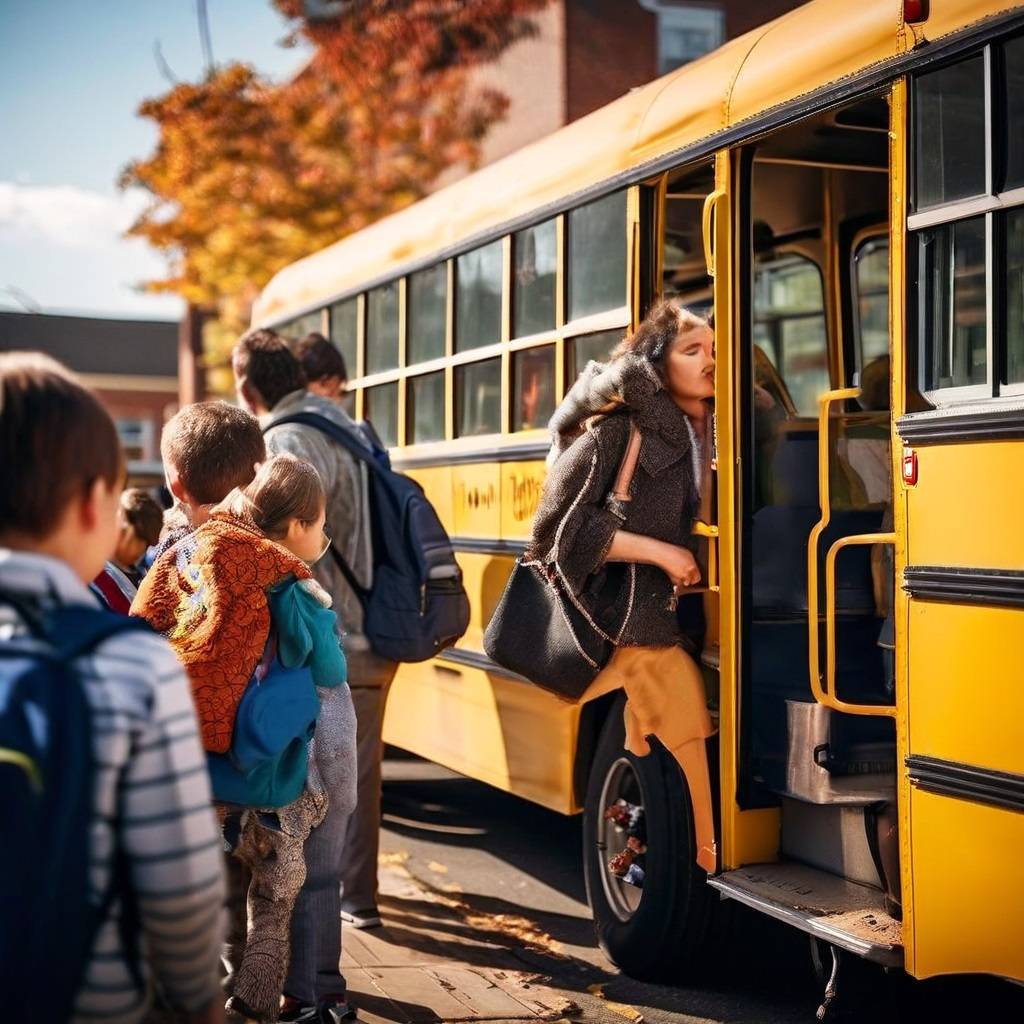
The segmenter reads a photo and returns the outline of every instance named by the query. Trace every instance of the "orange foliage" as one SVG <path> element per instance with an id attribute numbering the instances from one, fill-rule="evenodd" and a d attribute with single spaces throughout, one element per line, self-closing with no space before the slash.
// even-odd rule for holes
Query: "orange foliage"
<path id="1" fill-rule="evenodd" d="M 141 106 L 140 113 L 156 122 L 160 136 L 155 152 L 125 168 L 121 184 L 148 188 L 153 202 L 129 231 L 166 253 L 170 274 L 148 288 L 176 292 L 195 304 L 208 305 L 250 300 L 278 269 L 419 198 L 442 172 L 454 166 L 474 167 L 487 127 L 503 114 L 508 100 L 492 90 L 473 89 L 469 72 L 533 30 L 527 15 L 544 7 L 549 0 L 361 0 L 335 5 L 342 13 L 328 21 L 307 22 L 303 0 L 274 0 L 293 28 L 313 44 L 314 54 L 300 75 L 283 84 L 271 83 L 247 66 L 235 64 L 217 69 L 203 82 L 179 84 Z"/>

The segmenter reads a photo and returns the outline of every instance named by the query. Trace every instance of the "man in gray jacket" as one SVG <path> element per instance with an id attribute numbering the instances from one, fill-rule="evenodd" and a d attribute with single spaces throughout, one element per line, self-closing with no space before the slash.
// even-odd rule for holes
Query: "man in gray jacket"
<path id="1" fill-rule="evenodd" d="M 358 793 L 356 809 L 350 821 L 340 871 L 342 886 L 342 918 L 357 927 L 371 927 L 381 924 L 377 908 L 377 861 L 379 841 L 381 784 L 382 723 L 387 691 L 398 665 L 374 655 L 363 631 L 363 607 L 330 553 L 315 566 L 316 577 L 333 597 L 349 668 L 349 680 L 357 718 Z M 335 547 L 361 585 L 368 588 L 372 582 L 372 542 L 366 467 L 322 431 L 304 424 L 286 424 L 267 430 L 266 440 L 269 453 L 288 452 L 313 464 L 319 471 L 327 494 L 326 527 Z M 298 412 L 312 412 L 335 422 L 365 443 L 356 425 L 335 401 L 307 392 L 302 368 L 282 338 L 270 330 L 256 330 L 242 338 L 233 352 L 233 367 L 239 400 L 265 423 Z"/>

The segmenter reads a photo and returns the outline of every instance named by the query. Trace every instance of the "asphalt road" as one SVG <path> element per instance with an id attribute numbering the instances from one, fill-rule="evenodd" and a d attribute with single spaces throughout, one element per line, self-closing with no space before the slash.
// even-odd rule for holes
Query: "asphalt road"
<path id="1" fill-rule="evenodd" d="M 822 990 L 814 976 L 806 936 L 738 906 L 731 937 L 717 969 L 695 981 L 664 986 L 641 983 L 620 975 L 597 948 L 587 909 L 580 858 L 580 819 L 562 816 L 419 760 L 392 751 L 385 763 L 383 860 L 399 860 L 416 884 L 457 902 L 466 921 L 490 935 L 502 934 L 526 967 L 548 978 L 547 984 L 565 992 L 580 1008 L 580 1019 L 681 1024 L 696 1021 L 778 1024 L 814 1021 Z M 854 960 L 844 963 L 840 976 L 836 1020 L 884 1023 L 891 1021 L 1024 1021 L 1024 990 L 989 978 L 955 978 L 919 983 Z"/>

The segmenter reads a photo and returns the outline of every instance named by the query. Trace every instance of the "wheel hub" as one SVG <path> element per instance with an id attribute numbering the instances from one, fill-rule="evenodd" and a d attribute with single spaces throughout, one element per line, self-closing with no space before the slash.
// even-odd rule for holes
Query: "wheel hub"
<path id="1" fill-rule="evenodd" d="M 604 808 L 598 828 L 598 847 L 601 852 L 601 879 L 608 905 L 622 922 L 628 921 L 638 909 L 641 901 L 645 874 L 646 832 L 642 791 L 638 777 L 630 761 L 622 756 L 610 766 L 603 785 L 599 807 Z"/>

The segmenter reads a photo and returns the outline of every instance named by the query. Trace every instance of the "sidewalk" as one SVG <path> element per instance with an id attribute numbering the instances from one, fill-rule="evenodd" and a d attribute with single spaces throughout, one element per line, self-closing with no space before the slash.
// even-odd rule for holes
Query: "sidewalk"
<path id="1" fill-rule="evenodd" d="M 449 894 L 424 886 L 404 868 L 405 854 L 382 854 L 380 868 L 382 928 L 367 930 L 344 927 L 342 962 L 352 1000 L 365 1024 L 429 1024 L 433 1022 L 561 1020 L 579 1015 L 579 1007 L 567 997 L 537 982 L 541 977 L 529 964 L 561 960 L 556 943 L 526 920 L 505 915 L 481 916 L 459 900 L 456 891 Z"/>

